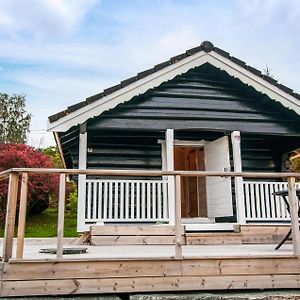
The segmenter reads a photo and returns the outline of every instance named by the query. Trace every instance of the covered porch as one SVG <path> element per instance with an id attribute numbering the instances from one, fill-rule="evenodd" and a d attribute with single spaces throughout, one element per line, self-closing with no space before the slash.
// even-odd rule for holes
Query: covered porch
<path id="1" fill-rule="evenodd" d="M 235 131 L 225 134 L 221 132 L 202 133 L 198 131 L 182 132 L 169 129 L 163 134 L 155 132 L 150 133 L 140 132 L 136 137 L 135 142 L 129 145 L 128 152 L 133 152 L 134 145 L 141 145 L 146 138 L 145 151 L 150 158 L 140 158 L 142 150 L 134 150 L 136 163 L 148 164 L 150 171 L 157 167 L 151 167 L 157 159 L 150 156 L 149 143 L 155 148 L 160 157 L 162 171 L 207 171 L 224 172 L 232 170 L 240 173 L 242 169 L 263 171 L 275 170 L 280 171 L 285 157 L 298 141 L 283 143 L 283 137 L 272 137 L 273 144 L 266 145 L 271 140 L 269 136 L 259 135 L 252 137 L 245 136 L 245 147 L 240 147 L 244 140 L 239 131 Z M 282 198 L 273 194 L 278 191 L 287 189 L 287 181 L 281 178 L 261 178 L 199 177 L 185 176 L 181 182 L 181 221 L 189 231 L 224 230 L 234 231 L 234 224 L 249 224 L 253 223 L 274 224 L 283 224 L 290 221 L 290 217 Z M 174 225 L 174 206 L 176 194 L 173 176 L 159 176 L 155 177 L 143 176 L 130 176 L 130 171 L 128 176 L 113 176 L 107 177 L 79 175 L 78 180 L 79 195 L 78 202 L 78 232 L 89 231 L 91 225 L 126 224 L 139 225 L 146 225 L 165 224 Z M 91 168 L 97 164 L 96 157 L 100 157 L 98 153 L 102 153 L 102 165 L 109 164 L 115 158 L 117 164 L 120 158 L 113 151 L 107 162 L 103 159 L 108 156 L 103 149 L 98 149 L 94 147 L 105 147 L 95 143 L 101 132 L 92 130 L 88 131 L 83 129 L 79 134 L 79 148 L 78 165 L 80 169 Z M 110 144 L 109 148 L 118 151 L 116 147 L 122 147 L 118 140 L 119 145 Z M 124 132 L 117 135 L 133 136 L 137 133 Z M 105 132 L 106 139 L 113 133 Z M 123 160 L 127 162 L 128 158 L 124 155 Z M 135 164 L 130 157 L 130 165 Z"/>

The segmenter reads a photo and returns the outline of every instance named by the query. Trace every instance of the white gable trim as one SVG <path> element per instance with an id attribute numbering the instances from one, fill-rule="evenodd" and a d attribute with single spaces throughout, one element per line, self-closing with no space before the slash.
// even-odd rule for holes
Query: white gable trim
<path id="1" fill-rule="evenodd" d="M 131 100 L 134 96 L 145 93 L 146 91 L 159 85 L 164 82 L 172 79 L 178 75 L 189 71 L 191 68 L 199 66 L 207 62 L 207 52 L 202 51 L 183 59 L 173 64 L 143 78 L 125 87 L 90 104 L 71 113 L 52 123 L 48 123 L 48 130 L 62 132 L 66 131 L 73 126 L 83 123 L 88 119 L 99 115 L 105 111 L 113 108 L 119 104 Z"/>
<path id="2" fill-rule="evenodd" d="M 202 51 L 183 59 L 161 70 L 147 76 L 121 89 L 67 115 L 52 123 L 48 122 L 48 131 L 62 132 L 66 131 L 73 126 L 83 123 L 90 118 L 98 116 L 102 113 L 117 106 L 118 104 L 126 102 L 132 99 L 132 97 L 145 93 L 146 91 L 159 85 L 164 82 L 172 79 L 178 75 L 186 72 L 207 62 L 216 67 L 225 71 L 230 75 L 239 79 L 244 83 L 250 85 L 258 91 L 264 93 L 274 100 L 278 101 L 284 106 L 293 110 L 300 115 L 300 101 L 291 95 L 283 91 L 254 74 L 226 58 L 213 51 L 207 53 Z"/>
<path id="3" fill-rule="evenodd" d="M 264 93 L 270 97 L 270 98 L 280 102 L 284 106 L 293 110 L 300 115 L 300 101 L 296 98 L 275 86 L 265 80 L 233 62 L 229 59 L 225 58 L 213 51 L 208 54 L 208 63 L 212 64 L 212 65 L 225 71 L 230 75 L 236 77 L 246 84 L 250 85 L 258 91 Z"/>

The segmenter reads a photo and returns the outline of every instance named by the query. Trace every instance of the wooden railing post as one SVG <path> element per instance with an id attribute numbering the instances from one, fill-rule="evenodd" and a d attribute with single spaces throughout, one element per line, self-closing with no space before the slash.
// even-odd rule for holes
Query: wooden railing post
<path id="1" fill-rule="evenodd" d="M 175 179 L 175 228 L 175 258 L 182 258 L 182 252 L 181 233 L 181 176 L 176 174 Z"/>
<path id="2" fill-rule="evenodd" d="M 25 235 L 26 217 L 27 202 L 28 186 L 28 173 L 22 173 L 21 184 L 21 189 L 20 200 L 19 211 L 18 228 L 17 243 L 16 258 L 19 259 L 23 258 L 24 240 Z"/>
<path id="3" fill-rule="evenodd" d="M 59 189 L 58 213 L 58 217 L 57 236 L 57 259 L 61 259 L 63 255 L 63 246 L 64 226 L 64 218 L 65 202 L 65 198 L 66 178 L 66 174 L 60 174 Z"/>
<path id="4" fill-rule="evenodd" d="M 8 261 L 12 256 L 13 244 L 14 230 L 15 224 L 16 210 L 18 194 L 18 188 L 19 174 L 14 172 L 9 174 L 9 183 L 7 201 L 6 219 L 5 224 L 5 229 L 3 245 L 3 259 L 4 261 Z"/>
<path id="5" fill-rule="evenodd" d="M 293 245 L 294 255 L 300 256 L 300 233 L 299 229 L 298 210 L 298 199 L 296 193 L 295 181 L 295 177 L 289 177 L 288 180 L 288 191 L 290 208 L 291 224 L 292 231 Z"/>

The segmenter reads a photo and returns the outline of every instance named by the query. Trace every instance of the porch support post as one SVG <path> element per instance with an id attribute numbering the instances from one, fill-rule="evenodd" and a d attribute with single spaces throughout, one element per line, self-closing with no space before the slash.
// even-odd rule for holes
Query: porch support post
<path id="1" fill-rule="evenodd" d="M 85 210 L 86 188 L 86 175 L 80 174 L 82 175 L 78 175 L 78 197 L 77 218 L 77 232 L 81 232 L 85 231 Z M 81 169 L 86 169 L 87 167 L 87 138 L 86 123 L 80 125 L 79 142 L 79 157 L 78 168 Z"/>
<path id="2" fill-rule="evenodd" d="M 296 177 L 289 177 L 288 180 L 288 196 L 290 207 L 291 224 L 292 232 L 293 245 L 294 255 L 299 256 L 300 256 L 300 233 L 299 229 L 298 212 L 298 201 L 296 193 L 295 178 Z"/>
<path id="3" fill-rule="evenodd" d="M 174 171 L 174 130 L 172 129 L 167 129 L 166 132 L 165 136 L 166 144 L 166 157 L 167 155 L 166 163 L 166 167 L 167 171 Z M 175 209 L 175 184 L 174 176 L 168 176 L 168 192 L 169 212 L 169 224 L 171 225 L 175 225 L 175 213 L 174 215 Z"/>
<path id="4" fill-rule="evenodd" d="M 235 177 L 235 195 L 236 201 L 237 219 L 237 223 L 242 224 L 246 224 L 245 211 L 244 193 L 243 188 L 243 178 L 241 177 Z M 233 154 L 234 172 L 242 172 L 242 167 L 241 148 L 240 143 L 241 139 L 240 132 L 238 131 L 233 131 L 231 135 Z"/>

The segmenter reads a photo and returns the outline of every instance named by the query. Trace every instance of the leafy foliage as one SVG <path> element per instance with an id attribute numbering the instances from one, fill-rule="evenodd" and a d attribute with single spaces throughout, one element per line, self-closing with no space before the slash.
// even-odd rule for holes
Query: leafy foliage
<path id="1" fill-rule="evenodd" d="M 69 187 L 70 187 L 70 191 L 67 200 L 67 208 L 70 213 L 76 214 L 77 210 L 77 206 L 78 196 L 77 187 L 74 181 L 71 181 Z"/>
<path id="2" fill-rule="evenodd" d="M 300 172 L 300 155 L 296 155 L 290 158 L 290 170 L 294 172 Z"/>
<path id="3" fill-rule="evenodd" d="M 0 144 L 0 171 L 12 168 L 21 168 L 25 167 L 34 168 L 55 168 L 54 164 L 49 157 L 29 146 L 22 144 Z M 58 179 L 57 175 L 52 175 L 30 174 L 28 186 L 28 214 L 35 214 L 39 213 L 48 207 L 50 195 L 56 195 L 58 187 Z M 7 181 L 2 181 L 0 184 L 0 221 L 3 221 L 5 214 L 8 185 Z"/>
<path id="4" fill-rule="evenodd" d="M 46 155 L 49 156 L 52 161 L 54 164 L 56 168 L 63 168 L 63 164 L 59 153 L 56 146 L 50 146 L 46 148 L 41 151 Z"/>
<path id="5" fill-rule="evenodd" d="M 78 199 L 77 191 L 77 187 L 75 182 L 73 181 L 68 181 L 66 187 L 66 207 L 70 212 L 75 213 L 77 212 L 77 197 Z M 59 153 L 56 146 L 50 146 L 46 148 L 41 151 L 46 155 L 50 157 L 56 168 L 63 168 L 63 164 Z M 57 204 L 57 199 L 56 199 L 52 197 L 50 206 L 54 208 Z"/>
<path id="6" fill-rule="evenodd" d="M 10 96 L 4 93 L 0 93 L 0 143 L 10 143 L 15 144 L 24 143 L 26 140 L 26 135 L 28 132 L 31 119 L 31 115 L 26 112 L 25 107 L 25 103 L 26 99 L 24 95 L 16 95 Z"/>

